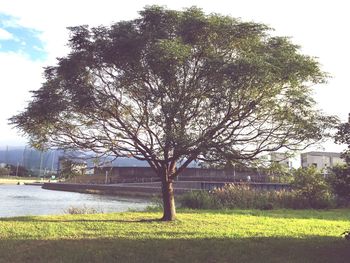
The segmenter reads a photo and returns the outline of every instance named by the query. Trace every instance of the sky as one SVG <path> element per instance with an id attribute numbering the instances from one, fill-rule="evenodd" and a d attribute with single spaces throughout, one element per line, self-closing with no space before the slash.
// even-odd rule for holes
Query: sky
<path id="1" fill-rule="evenodd" d="M 127 1 L 107 0 L 92 1 L 70 0 L 51 1 L 43 0 L 0 0 L 0 82 L 2 94 L 0 96 L 0 146 L 7 145 L 15 146 L 26 144 L 26 139 L 18 131 L 8 124 L 8 118 L 24 110 L 30 98 L 30 91 L 39 89 L 43 80 L 43 67 L 56 64 L 56 58 L 66 55 L 70 51 L 67 47 L 68 33 L 67 27 L 81 25 L 97 26 L 102 25 L 108 26 L 115 22 L 138 18 L 138 12 L 148 5 L 156 4 L 179 10 L 192 6 L 200 7 L 207 13 L 217 13 L 243 19 L 241 21 L 252 21 L 266 24 L 275 29 L 271 34 L 291 37 L 292 42 L 301 46 L 302 53 L 316 57 L 322 66 L 322 70 L 328 72 L 331 77 L 326 84 L 319 85 L 314 87 L 314 99 L 318 102 L 317 108 L 327 114 L 337 115 L 342 121 L 346 121 L 350 108 L 350 88 L 348 83 L 350 54 L 349 50 L 350 38 L 348 26 L 350 22 L 349 9 L 346 0 L 263 0 L 222 0 L 208 1 L 190 0 L 164 1 L 132 0 Z M 317 148 L 328 151 L 340 151 L 342 147 L 329 142 Z"/>

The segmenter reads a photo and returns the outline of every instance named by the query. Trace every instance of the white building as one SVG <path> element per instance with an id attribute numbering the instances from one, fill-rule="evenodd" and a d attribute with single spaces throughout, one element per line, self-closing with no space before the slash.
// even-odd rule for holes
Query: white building
<path id="1" fill-rule="evenodd" d="M 270 161 L 273 162 L 277 162 L 283 166 L 290 168 L 292 165 L 290 158 L 290 157 L 291 156 L 286 153 L 272 152 L 274 153 L 270 153 L 271 158 Z"/>
<path id="2" fill-rule="evenodd" d="M 340 153 L 334 152 L 321 152 L 311 151 L 313 152 L 309 152 L 303 153 L 301 155 L 301 166 L 304 168 L 312 166 L 314 166 L 319 169 L 327 169 L 328 167 L 332 167 L 337 164 L 342 164 L 346 163 L 340 158 Z"/>
<path id="3" fill-rule="evenodd" d="M 268 164 L 277 163 L 287 168 L 291 168 L 292 167 L 292 163 L 290 157 L 291 156 L 287 153 L 279 152 L 272 152 L 268 154 L 263 156 L 262 160 L 264 160 L 268 162 Z"/>

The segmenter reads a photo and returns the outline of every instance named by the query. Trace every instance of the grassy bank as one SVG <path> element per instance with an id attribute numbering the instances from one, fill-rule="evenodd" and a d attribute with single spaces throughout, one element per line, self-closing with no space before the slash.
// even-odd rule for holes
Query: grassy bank
<path id="1" fill-rule="evenodd" d="M 162 216 L 157 212 L 134 212 L 111 214 L 49 216 L 35 217 L 5 218 L 0 220 L 0 262 L 349 262 L 350 252 L 350 243 L 339 236 L 343 231 L 350 228 L 350 209 L 346 210 L 315 211 L 281 210 L 267 211 L 245 210 L 236 210 L 216 212 L 206 211 L 183 211 L 179 213 L 177 222 L 161 222 L 151 220 Z"/>
<path id="2" fill-rule="evenodd" d="M 0 177 L 0 184 L 17 184 L 18 182 L 21 183 L 29 183 L 49 181 L 47 180 L 41 181 L 39 178 L 35 177 L 16 177 L 12 176 L 10 177 Z"/>

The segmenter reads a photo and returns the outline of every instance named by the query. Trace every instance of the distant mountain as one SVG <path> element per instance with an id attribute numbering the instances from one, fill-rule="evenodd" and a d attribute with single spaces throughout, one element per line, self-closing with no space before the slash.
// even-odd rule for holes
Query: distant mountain
<path id="1" fill-rule="evenodd" d="M 41 152 L 35 149 L 27 147 L 14 147 L 8 146 L 10 147 L 2 147 L 0 150 L 0 163 L 5 163 L 14 165 L 18 164 L 25 167 L 30 170 L 40 169 L 40 165 L 43 169 L 52 170 L 56 170 L 58 166 L 58 159 L 60 155 L 64 152 L 60 150 L 52 150 L 44 152 Z"/>
<path id="2" fill-rule="evenodd" d="M 40 169 L 45 170 L 52 170 L 56 171 L 59 165 L 58 161 L 60 157 L 67 156 L 65 157 L 76 159 L 81 159 L 86 162 L 88 167 L 92 167 L 95 165 L 93 160 L 94 156 L 94 153 L 87 154 L 83 154 L 77 151 L 67 152 L 62 151 L 64 150 L 51 150 L 43 152 L 37 150 L 29 147 L 13 147 L 10 146 L 6 147 L 0 147 L 0 163 L 5 163 L 15 165 L 19 164 L 32 171 Z M 100 165 L 111 166 L 109 165 L 124 167 L 149 167 L 149 164 L 145 161 L 141 161 L 134 158 L 119 157 L 117 158 L 109 157 L 111 158 L 106 158 L 100 161 Z M 198 167 L 197 163 L 193 162 L 188 167 Z"/>

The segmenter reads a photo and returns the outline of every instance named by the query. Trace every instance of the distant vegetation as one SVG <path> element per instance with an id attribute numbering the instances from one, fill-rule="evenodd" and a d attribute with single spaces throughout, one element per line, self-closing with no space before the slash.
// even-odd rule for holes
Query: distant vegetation
<path id="1" fill-rule="evenodd" d="M 308 209 L 310 208 L 319 209 L 341 207 L 349 207 L 350 203 L 349 186 L 347 183 L 341 183 L 343 181 L 334 179 L 337 178 L 334 174 L 326 179 L 323 174 L 314 167 L 304 169 L 301 168 L 294 171 L 291 184 L 293 190 L 289 191 L 261 191 L 250 188 L 249 184 L 245 185 L 237 185 L 229 184 L 222 188 L 207 192 L 190 192 L 184 195 L 179 199 L 183 207 L 199 209 L 230 209 L 234 208 L 249 209 L 262 209 L 266 210 L 279 208 L 298 209 Z M 346 195 L 342 193 L 346 192 Z"/>

